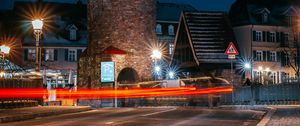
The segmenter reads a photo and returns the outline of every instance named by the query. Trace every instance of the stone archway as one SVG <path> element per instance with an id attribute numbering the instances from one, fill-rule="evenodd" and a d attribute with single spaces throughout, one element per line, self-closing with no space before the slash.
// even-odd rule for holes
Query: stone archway
<path id="1" fill-rule="evenodd" d="M 122 69 L 119 74 L 117 80 L 117 82 L 124 84 L 132 83 L 137 82 L 139 81 L 139 77 L 137 71 L 135 69 L 128 67 L 123 69 Z"/>

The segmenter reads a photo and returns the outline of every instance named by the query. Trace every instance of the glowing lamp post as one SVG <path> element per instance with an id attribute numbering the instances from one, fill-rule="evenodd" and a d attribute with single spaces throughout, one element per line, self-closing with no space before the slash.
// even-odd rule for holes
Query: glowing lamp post
<path id="1" fill-rule="evenodd" d="M 0 76 L 3 77 L 4 77 L 5 73 L 4 70 L 5 72 L 5 65 L 6 67 L 5 60 L 5 56 L 7 53 L 8 55 L 10 51 L 10 47 L 3 45 L 1 46 L 0 47 L 0 51 L 2 55 L 2 67 L 3 71 L 2 71 Z"/>
<path id="2" fill-rule="evenodd" d="M 154 61 L 154 66 L 155 76 L 155 80 L 159 75 L 159 71 L 160 73 L 161 69 L 157 64 L 157 60 L 161 59 L 162 55 L 162 54 L 158 49 L 157 51 L 156 49 L 152 51 L 152 55 L 151 56 Z"/>
<path id="3" fill-rule="evenodd" d="M 41 51 L 39 47 L 39 43 L 41 34 L 42 34 L 43 22 L 41 19 L 35 19 L 37 20 L 33 20 L 32 23 L 34 31 L 34 33 L 36 40 L 36 64 L 35 62 L 36 68 L 34 69 L 38 72 L 40 71 L 41 59 L 41 55 L 40 53 Z"/>

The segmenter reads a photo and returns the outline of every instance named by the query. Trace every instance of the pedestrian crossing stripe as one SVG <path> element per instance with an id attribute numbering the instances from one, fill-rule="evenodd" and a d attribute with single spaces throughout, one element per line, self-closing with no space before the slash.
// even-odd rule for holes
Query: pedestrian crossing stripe
<path id="1" fill-rule="evenodd" d="M 227 48 L 225 52 L 226 55 L 238 55 L 239 53 L 233 43 L 234 42 L 230 42 L 230 43 Z"/>

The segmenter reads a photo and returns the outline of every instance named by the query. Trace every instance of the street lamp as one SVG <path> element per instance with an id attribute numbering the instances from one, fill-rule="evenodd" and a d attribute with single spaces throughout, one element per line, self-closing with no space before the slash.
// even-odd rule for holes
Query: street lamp
<path id="1" fill-rule="evenodd" d="M 8 55 L 10 51 L 10 47 L 3 45 L 1 46 L 0 47 L 0 51 L 2 55 L 2 63 L 3 71 L 2 71 L 0 76 L 3 77 L 4 77 L 5 73 L 4 70 L 5 72 L 5 65 L 6 67 L 5 60 L 5 56 L 7 53 Z"/>
<path id="2" fill-rule="evenodd" d="M 251 67 L 252 66 L 248 63 L 245 63 L 244 66 L 245 69 L 250 69 Z"/>
<path id="3" fill-rule="evenodd" d="M 157 67 L 157 60 L 161 59 L 162 55 L 161 51 L 160 51 L 156 49 L 155 48 L 152 52 L 152 55 L 151 56 L 154 61 L 154 69 L 155 73 L 156 73 L 154 77 L 155 77 L 155 80 L 157 78 L 159 73 L 161 69 L 158 65 Z"/>
<path id="4" fill-rule="evenodd" d="M 151 57 L 154 59 L 161 59 L 162 55 L 162 54 L 158 49 L 157 51 L 156 49 L 152 51 L 152 53 Z"/>
<path id="5" fill-rule="evenodd" d="M 173 71 L 170 71 L 168 74 L 170 79 L 174 79 L 174 75 L 175 75 Z"/>
<path id="6" fill-rule="evenodd" d="M 35 19 L 37 20 L 33 20 L 32 23 L 34 31 L 34 33 L 36 40 L 36 64 L 35 62 L 36 68 L 34 69 L 38 72 L 40 71 L 41 59 L 41 51 L 39 47 L 39 45 L 40 37 L 42 33 L 43 23 L 42 19 Z"/>

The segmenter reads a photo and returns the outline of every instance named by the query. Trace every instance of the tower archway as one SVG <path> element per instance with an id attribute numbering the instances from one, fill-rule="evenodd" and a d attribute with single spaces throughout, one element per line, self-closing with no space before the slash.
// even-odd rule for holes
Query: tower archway
<path id="1" fill-rule="evenodd" d="M 127 84 L 137 82 L 139 81 L 139 77 L 137 71 L 134 69 L 130 67 L 125 67 L 127 68 L 122 69 L 118 75 L 117 80 L 117 82 L 124 84 Z"/>

